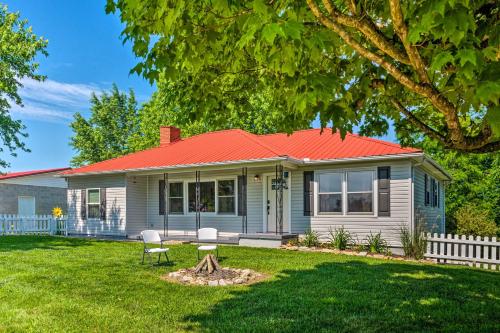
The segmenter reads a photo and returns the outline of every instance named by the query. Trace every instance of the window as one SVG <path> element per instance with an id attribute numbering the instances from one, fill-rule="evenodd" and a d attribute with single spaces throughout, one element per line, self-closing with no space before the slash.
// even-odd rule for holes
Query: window
<path id="1" fill-rule="evenodd" d="M 432 179 L 432 205 L 433 207 L 437 207 L 438 205 L 438 199 L 439 201 L 438 194 L 438 184 L 436 180 L 434 179 Z"/>
<path id="2" fill-rule="evenodd" d="M 342 213 L 342 183 L 343 173 L 336 173 L 321 173 L 318 178 L 319 184 L 319 189 L 318 194 L 319 198 L 318 203 L 318 213 Z"/>
<path id="3" fill-rule="evenodd" d="M 347 196 L 348 212 L 353 213 L 368 213 L 373 212 L 373 171 L 356 171 L 354 172 L 347 172 Z"/>
<path id="4" fill-rule="evenodd" d="M 210 181 L 208 182 L 200 182 L 200 197 L 199 210 L 202 212 L 215 212 L 215 181 Z M 188 200 L 189 212 L 196 212 L 196 183 L 188 183 Z"/>
<path id="5" fill-rule="evenodd" d="M 87 218 L 100 218 L 100 189 L 88 189 L 87 192 Z"/>
<path id="6" fill-rule="evenodd" d="M 218 180 L 218 213 L 225 214 L 235 214 L 235 180 Z"/>
<path id="7" fill-rule="evenodd" d="M 169 214 L 184 214 L 183 203 L 184 198 L 183 193 L 183 183 L 181 182 L 176 182 L 174 183 L 169 183 L 169 197 L 168 195 L 169 201 Z"/>

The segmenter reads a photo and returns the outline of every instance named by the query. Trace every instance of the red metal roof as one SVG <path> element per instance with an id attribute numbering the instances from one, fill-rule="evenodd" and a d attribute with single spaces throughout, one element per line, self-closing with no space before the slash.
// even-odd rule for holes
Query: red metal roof
<path id="1" fill-rule="evenodd" d="M 30 176 L 48 173 L 59 172 L 71 169 L 67 167 L 65 168 L 56 168 L 52 169 L 36 170 L 17 172 L 15 172 L 7 173 L 3 175 L 0 174 L 0 180 L 4 180 L 13 178 L 17 178 L 21 177 Z"/>
<path id="2" fill-rule="evenodd" d="M 154 148 L 70 170 L 63 172 L 64 175 L 91 173 L 110 172 L 155 168 L 237 162 L 242 161 L 253 161 L 288 157 L 296 159 L 324 160 L 421 152 L 420 150 L 412 148 L 404 148 L 397 144 L 350 134 L 343 141 L 338 133 L 332 134 L 330 129 L 314 129 L 299 131 L 289 135 L 283 133 L 267 135 L 255 135 L 239 129 L 233 129 L 207 133 L 194 136 L 160 147 Z"/>

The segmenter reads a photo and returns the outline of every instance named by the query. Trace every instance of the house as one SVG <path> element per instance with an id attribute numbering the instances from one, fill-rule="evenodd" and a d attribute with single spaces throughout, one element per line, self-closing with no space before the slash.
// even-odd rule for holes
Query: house
<path id="1" fill-rule="evenodd" d="M 65 180 L 55 175 L 70 168 L 56 168 L 58 169 L 35 170 L 29 171 L 8 173 L 0 176 L 0 214 L 12 214 L 24 216 L 43 215 L 47 215 L 51 214 L 54 207 L 61 207 L 66 213 L 67 201 L 67 184 Z"/>
<path id="2" fill-rule="evenodd" d="M 310 229 L 315 230 L 326 240 L 330 229 L 343 226 L 361 241 L 369 234 L 380 232 L 393 248 L 399 246 L 399 232 L 402 226 L 415 229 L 417 221 L 438 232 L 444 232 L 444 183 L 451 178 L 439 165 L 419 150 L 348 133 L 343 141 L 339 134 L 332 134 L 330 129 L 313 129 L 298 131 L 290 135 L 284 134 L 256 135 L 237 129 L 218 131 L 181 139 L 180 129 L 173 127 L 161 127 L 160 132 L 160 146 L 154 148 L 70 170 L 61 173 L 68 181 L 68 221 L 71 234 L 106 235 L 135 238 L 145 229 L 157 229 L 169 236 L 194 236 L 199 227 L 215 227 L 225 236 L 247 245 L 277 245 L 296 234 L 303 234 Z"/>

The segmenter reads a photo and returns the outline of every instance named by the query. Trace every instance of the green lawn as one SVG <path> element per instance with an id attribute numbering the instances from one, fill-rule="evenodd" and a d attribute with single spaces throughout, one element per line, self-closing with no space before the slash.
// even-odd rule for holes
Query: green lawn
<path id="1" fill-rule="evenodd" d="M 218 287 L 177 285 L 160 280 L 161 274 L 196 264 L 195 246 L 187 245 L 170 246 L 173 265 L 150 266 L 140 264 L 141 243 L 101 241 L 70 238 L 19 237 L 0 237 L 0 332 L 31 331 L 35 332 L 80 331 L 131 331 L 135 332 L 182 331 L 312 332 L 329 331 L 365 332 L 410 331 L 500 331 L 500 274 L 461 267 L 428 265 L 326 254 L 232 247 L 228 246 L 221 249 L 221 265 L 254 269 L 272 275 L 269 280 L 249 286 Z"/>

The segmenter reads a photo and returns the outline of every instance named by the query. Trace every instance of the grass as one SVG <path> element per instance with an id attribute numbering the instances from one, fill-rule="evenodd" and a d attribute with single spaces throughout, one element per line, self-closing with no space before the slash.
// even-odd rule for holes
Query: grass
<path id="1" fill-rule="evenodd" d="M 321 332 L 332 331 L 355 332 L 418 331 L 500 331 L 500 274 L 462 267 L 441 266 L 327 254 L 233 247 L 228 246 L 221 249 L 221 265 L 253 269 L 273 275 L 269 280 L 249 286 L 236 286 L 220 288 L 171 284 L 161 280 L 160 276 L 170 271 L 192 266 L 196 263 L 196 247 L 189 245 L 170 246 L 173 265 L 140 265 L 141 243 L 102 241 L 72 238 L 15 236 L 0 238 L 0 332 L 83 332 L 125 331 L 140 332 L 180 331 L 229 332 L 239 331 L 254 332 Z"/>

